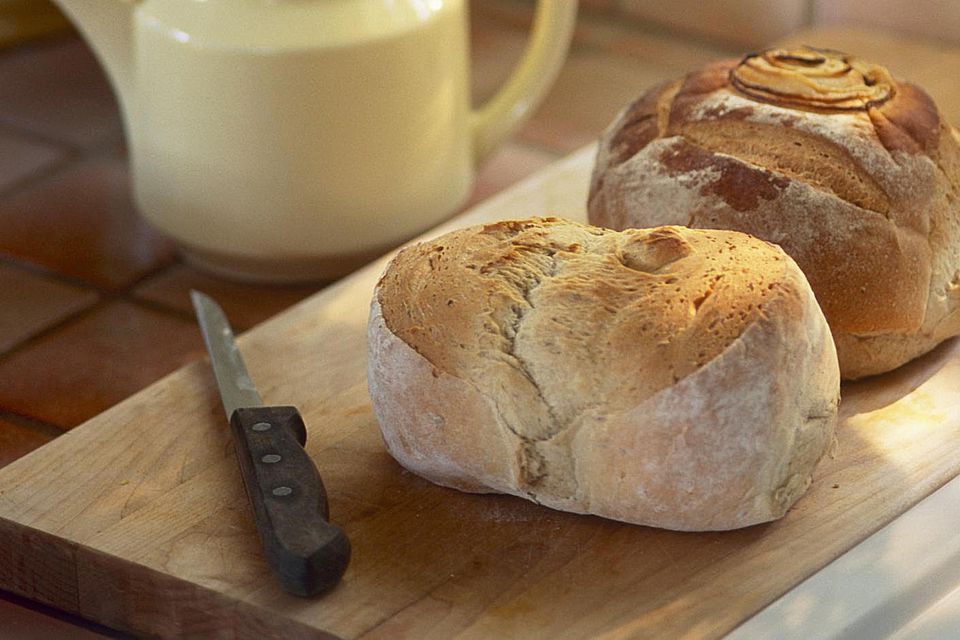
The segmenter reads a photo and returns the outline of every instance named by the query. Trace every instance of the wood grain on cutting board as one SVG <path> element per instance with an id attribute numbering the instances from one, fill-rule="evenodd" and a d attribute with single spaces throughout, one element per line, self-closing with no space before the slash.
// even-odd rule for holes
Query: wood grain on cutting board
<path id="1" fill-rule="evenodd" d="M 0 587 L 122 629 L 162 636 L 408 638 L 719 637 L 960 472 L 960 344 L 955 340 L 896 372 L 844 388 L 838 453 L 819 467 L 811 490 L 782 521 L 726 533 L 677 533 L 554 511 L 513 497 L 471 495 L 437 487 L 401 469 L 384 450 L 368 400 L 365 375 L 367 308 L 383 259 L 241 337 L 240 346 L 266 403 L 298 405 L 309 428 L 308 450 L 321 471 L 329 493 L 331 517 L 345 528 L 353 543 L 354 557 L 341 585 L 323 598 L 305 600 L 283 594 L 259 554 L 220 402 L 206 361 L 194 363 L 0 471 Z M 490 201 L 447 226 L 537 213 L 581 218 L 593 152 L 588 148 Z"/>

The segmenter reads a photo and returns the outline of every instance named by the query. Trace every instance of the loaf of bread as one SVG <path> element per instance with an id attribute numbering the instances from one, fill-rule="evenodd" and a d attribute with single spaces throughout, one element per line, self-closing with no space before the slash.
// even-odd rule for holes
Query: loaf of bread
<path id="1" fill-rule="evenodd" d="M 652 89 L 620 113 L 601 139 L 588 202 L 590 223 L 615 229 L 671 224 L 742 231 L 780 245 L 803 269 L 832 329 L 844 379 L 886 372 L 929 350 L 944 339 L 960 333 L 960 192 L 960 139 L 956 130 L 945 122 L 931 99 L 919 87 L 893 79 L 886 69 L 836 52 L 805 49 L 774 50 L 710 64 L 682 78 Z"/>
<path id="2" fill-rule="evenodd" d="M 399 252 L 376 286 L 370 314 L 368 380 L 373 405 L 388 451 L 406 468 L 438 484 L 472 492 L 503 492 L 559 509 L 677 530 L 727 530 L 779 518 L 806 491 L 816 464 L 833 443 L 839 392 L 839 370 L 829 330 L 803 273 L 780 248 L 741 233 L 670 227 L 619 232 L 549 218 L 501 222 L 461 230 Z"/>

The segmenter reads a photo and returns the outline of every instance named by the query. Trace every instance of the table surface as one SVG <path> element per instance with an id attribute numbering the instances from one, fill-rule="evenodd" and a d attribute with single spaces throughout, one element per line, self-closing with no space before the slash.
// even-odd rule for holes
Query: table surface
<path id="1" fill-rule="evenodd" d="M 250 328 L 318 290 L 322 285 L 274 288 L 243 285 L 196 272 L 181 263 L 171 245 L 137 219 L 130 200 L 121 125 L 112 96 L 91 54 L 75 36 L 20 47 L 0 54 L 0 85 L 8 88 L 0 102 L 0 222 L 9 232 L 0 237 L 0 301 L 8 312 L 0 320 L 0 464 L 4 464 L 49 441 L 171 371 L 204 355 L 191 315 L 187 293 L 191 287 L 206 290 L 221 300 L 239 330 Z M 482 171 L 468 207 L 596 137 L 619 107 L 654 82 L 676 76 L 706 60 L 736 52 L 677 38 L 596 26 L 589 22 L 582 24 L 569 60 L 553 93 L 518 135 Z M 954 121 L 960 121 L 960 89 L 943 70 L 960 68 L 960 51 L 863 32 L 834 29 L 799 34 L 790 41 L 841 47 L 884 63 L 927 88 Z M 524 34 L 514 23 L 480 15 L 474 17 L 475 94 L 482 97 L 495 87 L 523 46 Z M 22 637 L 57 637 L 69 629 L 72 637 L 99 637 L 116 633 L 51 611 L 6 594 L 0 594 L 0 615 L 8 629 Z M 100 363 L 111 362 L 108 372 Z"/>

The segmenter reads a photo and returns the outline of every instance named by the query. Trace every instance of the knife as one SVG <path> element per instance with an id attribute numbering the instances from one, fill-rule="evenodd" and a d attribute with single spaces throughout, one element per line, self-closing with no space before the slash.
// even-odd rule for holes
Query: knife
<path id="1" fill-rule="evenodd" d="M 304 449 L 306 429 L 298 410 L 291 406 L 264 406 L 236 346 L 232 330 L 221 308 L 209 296 L 193 290 L 191 296 L 225 411 L 233 432 L 233 439 L 243 481 L 266 558 L 285 590 L 298 596 L 313 596 L 337 585 L 349 562 L 351 549 L 348 538 L 338 526 L 329 522 L 327 495 L 318 471 Z"/>

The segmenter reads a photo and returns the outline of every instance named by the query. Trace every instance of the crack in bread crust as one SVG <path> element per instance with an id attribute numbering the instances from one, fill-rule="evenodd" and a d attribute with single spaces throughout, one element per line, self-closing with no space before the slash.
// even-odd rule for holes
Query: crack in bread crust
<path id="1" fill-rule="evenodd" d="M 534 275 L 533 280 L 522 280 L 518 291 L 525 304 L 511 305 L 512 317 L 504 332 L 507 343 L 506 353 L 515 361 L 519 371 L 534 389 L 536 399 L 543 404 L 549 419 L 549 426 L 546 433 L 539 433 L 532 437 L 525 433 L 515 425 L 505 422 L 506 426 L 523 441 L 517 452 L 518 464 L 522 481 L 530 487 L 534 487 L 542 482 L 549 474 L 550 470 L 545 457 L 538 449 L 537 443 L 551 438 L 565 428 L 529 366 L 516 350 L 516 339 L 522 328 L 529 311 L 535 309 L 534 292 L 545 279 L 555 275 L 557 266 L 555 257 L 556 251 L 550 248 L 530 247 L 531 251 L 538 252 L 550 259 L 550 266 L 544 273 Z M 535 495 L 531 490 L 530 494 L 535 500 Z"/>

